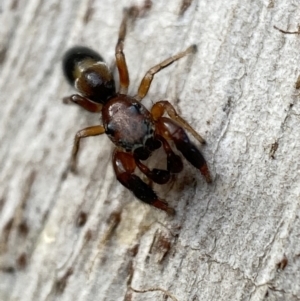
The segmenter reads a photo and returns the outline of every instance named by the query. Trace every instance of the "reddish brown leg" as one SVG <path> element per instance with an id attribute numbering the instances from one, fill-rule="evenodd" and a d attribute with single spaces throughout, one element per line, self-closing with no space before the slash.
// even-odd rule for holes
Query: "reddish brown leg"
<path id="1" fill-rule="evenodd" d="M 94 113 L 101 112 L 102 108 L 102 104 L 95 103 L 90 100 L 89 99 L 77 94 L 75 94 L 68 97 L 64 97 L 63 100 L 64 103 L 67 104 L 71 102 L 72 103 L 74 103 L 80 106 L 86 110 Z"/>
<path id="2" fill-rule="evenodd" d="M 191 132 L 191 133 L 200 143 L 204 144 L 205 140 L 187 123 L 180 115 L 178 115 L 174 107 L 167 101 L 159 101 L 152 106 L 151 113 L 154 119 L 154 120 L 158 120 L 161 116 L 162 117 L 165 112 L 169 115 L 171 119 L 176 121 L 176 122 L 187 130 Z"/>
<path id="3" fill-rule="evenodd" d="M 159 64 L 151 68 L 145 75 L 141 82 L 138 90 L 138 94 L 134 98 L 139 101 L 145 97 L 149 89 L 154 76 L 156 73 L 165 68 L 174 62 L 185 56 L 190 53 L 195 52 L 197 46 L 193 45 L 192 45 L 184 51 L 177 54 L 165 60 Z"/>
<path id="4" fill-rule="evenodd" d="M 170 179 L 170 172 L 166 170 L 158 169 L 155 168 L 151 170 L 145 165 L 142 163 L 141 163 L 139 159 L 135 157 L 135 162 L 139 169 L 149 178 L 154 182 L 158 184 L 166 184 Z"/>
<path id="5" fill-rule="evenodd" d="M 116 64 L 118 69 L 120 81 L 120 85 L 119 92 L 121 94 L 127 94 L 128 90 L 129 82 L 129 77 L 125 56 L 123 51 L 124 47 L 124 41 L 126 34 L 126 25 L 129 15 L 128 9 L 125 9 L 123 19 L 120 26 L 118 39 L 117 44 L 115 50 Z"/>
<path id="6" fill-rule="evenodd" d="M 200 171 L 205 178 L 208 183 L 211 182 L 211 178 L 206 161 L 201 153 L 198 149 L 189 139 L 183 128 L 169 118 L 162 117 L 157 120 L 156 128 L 160 135 L 167 139 L 171 139 L 175 142 L 176 147 L 193 166 L 200 170 Z"/>
<path id="7" fill-rule="evenodd" d="M 158 139 L 162 142 L 163 146 L 164 149 L 167 155 L 167 170 L 172 173 L 177 173 L 181 172 L 183 168 L 183 164 L 181 159 L 180 156 L 179 156 L 174 153 L 166 139 L 165 139 L 161 136 L 160 135 Z"/>
<path id="8" fill-rule="evenodd" d="M 104 127 L 99 125 L 100 126 L 94 126 L 86 128 L 77 132 L 75 137 L 73 146 L 71 160 L 70 167 L 71 171 L 76 172 L 77 160 L 77 156 L 79 149 L 80 144 L 80 140 L 87 137 L 100 135 L 104 133 L 105 131 Z"/>
<path id="9" fill-rule="evenodd" d="M 135 150 L 133 155 L 136 164 L 139 169 L 152 181 L 158 184 L 165 184 L 169 181 L 171 177 L 171 173 L 176 173 L 180 172 L 183 168 L 182 160 L 179 156 L 175 154 L 166 140 L 161 135 L 156 135 L 155 138 L 148 139 L 146 145 L 147 145 L 147 149 L 144 148 Z M 153 151 L 161 146 L 163 143 L 163 147 L 167 156 L 167 170 L 159 169 L 155 168 L 151 170 L 139 160 L 148 159 L 152 152 Z"/>
<path id="10" fill-rule="evenodd" d="M 136 167 L 136 163 L 134 158 L 132 154 L 127 153 L 115 150 L 113 157 L 113 167 L 117 178 L 119 182 L 132 192 L 137 198 L 144 202 L 162 210 L 166 211 L 168 214 L 172 215 L 176 212 L 170 207 L 169 207 L 167 203 L 159 199 L 155 192 L 153 191 L 151 187 L 144 182 L 137 176 L 133 173 Z"/>

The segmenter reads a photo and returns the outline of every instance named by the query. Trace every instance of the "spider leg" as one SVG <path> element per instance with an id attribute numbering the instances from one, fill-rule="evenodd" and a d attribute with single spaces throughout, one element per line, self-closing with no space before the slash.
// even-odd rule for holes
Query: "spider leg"
<path id="1" fill-rule="evenodd" d="M 165 68 L 174 62 L 185 56 L 190 53 L 195 52 L 197 46 L 193 45 L 192 45 L 185 50 L 167 59 L 148 70 L 141 82 L 139 87 L 138 89 L 138 93 L 134 98 L 139 101 L 143 99 L 146 95 L 149 89 L 154 76 L 156 73 Z"/>
<path id="2" fill-rule="evenodd" d="M 154 182 L 158 184 L 166 184 L 170 179 L 170 172 L 167 170 L 157 169 L 155 168 L 151 170 L 139 160 L 137 156 L 134 156 L 135 162 L 137 166 L 141 171 L 143 173 Z"/>
<path id="3" fill-rule="evenodd" d="M 181 159 L 180 156 L 179 156 L 174 153 L 166 139 L 161 136 L 158 136 L 158 139 L 162 142 L 164 150 L 167 155 L 167 170 L 171 173 L 177 173 L 181 172 L 183 168 L 183 164 Z"/>
<path id="4" fill-rule="evenodd" d="M 72 103 L 74 103 L 80 106 L 86 110 L 90 112 L 96 113 L 101 112 L 102 108 L 102 104 L 97 103 L 93 102 L 89 99 L 80 95 L 76 94 L 75 94 L 68 97 L 64 97 L 63 99 L 63 103 L 67 104 Z"/>
<path id="5" fill-rule="evenodd" d="M 158 184 L 165 184 L 169 181 L 171 177 L 171 173 L 179 173 L 183 169 L 183 165 L 180 156 L 176 155 L 171 148 L 167 140 L 160 135 L 154 135 L 156 136 L 146 141 L 147 149 L 141 149 L 143 150 L 136 149 L 133 154 L 134 159 L 137 167 L 152 181 Z M 144 160 L 148 158 L 155 149 L 159 148 L 162 144 L 164 149 L 167 156 L 167 170 L 153 168 L 155 169 L 150 170 L 147 166 L 143 164 L 140 160 Z"/>
<path id="6" fill-rule="evenodd" d="M 118 69 L 120 81 L 120 85 L 119 92 L 121 94 L 127 94 L 128 90 L 129 82 L 130 82 L 129 77 L 128 70 L 126 62 L 125 55 L 123 51 L 124 47 L 124 42 L 126 34 L 127 21 L 129 17 L 129 10 L 124 8 L 124 12 L 123 19 L 120 26 L 118 39 L 115 50 L 116 64 Z"/>
<path id="7" fill-rule="evenodd" d="M 134 5 L 124 9 L 123 18 L 119 30 L 119 34 L 118 39 L 115 50 L 116 64 L 118 69 L 120 81 L 120 85 L 119 94 L 127 94 L 130 81 L 126 61 L 125 55 L 123 51 L 124 47 L 124 42 L 126 35 L 126 31 L 127 27 L 128 19 L 134 20 L 139 17 L 141 17 L 152 7 L 152 1 L 146 0 L 143 6 L 139 7 Z"/>
<path id="8" fill-rule="evenodd" d="M 208 168 L 207 164 L 203 156 L 196 146 L 190 141 L 186 133 L 183 128 L 171 119 L 165 117 L 161 117 L 157 119 L 156 128 L 160 135 L 167 139 L 170 139 L 174 141 L 176 147 L 191 164 L 195 167 L 200 170 L 201 173 L 209 184 L 212 180 Z"/>
<path id="9" fill-rule="evenodd" d="M 137 176 L 133 173 L 136 167 L 136 163 L 134 158 L 132 154 L 123 152 L 121 151 L 115 150 L 113 156 L 113 167 L 117 178 L 119 182 L 132 192 L 137 198 L 146 203 L 162 210 L 166 211 L 168 214 L 173 215 L 175 212 L 167 203 L 162 200 L 160 200 L 156 194 L 149 185 L 144 182 Z"/>
<path id="10" fill-rule="evenodd" d="M 105 131 L 104 127 L 99 125 L 100 126 L 94 126 L 83 129 L 77 132 L 75 136 L 72 152 L 71 160 L 70 165 L 70 169 L 72 172 L 76 172 L 77 161 L 77 157 L 79 149 L 80 144 L 80 140 L 87 137 L 100 135 L 104 133 L 105 133 Z"/>
<path id="11" fill-rule="evenodd" d="M 202 145 L 206 142 L 180 115 L 179 116 L 175 109 L 170 102 L 166 101 L 159 101 L 152 106 L 151 113 L 155 121 L 156 120 L 164 115 L 165 111 L 166 112 L 172 120 L 176 121 L 176 122 L 191 133 Z"/>

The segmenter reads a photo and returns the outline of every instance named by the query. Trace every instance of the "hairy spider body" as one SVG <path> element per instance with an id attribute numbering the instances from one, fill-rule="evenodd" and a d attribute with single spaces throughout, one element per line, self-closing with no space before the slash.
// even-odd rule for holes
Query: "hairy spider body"
<path id="1" fill-rule="evenodd" d="M 74 102 L 90 112 L 98 112 L 102 114 L 103 125 L 94 126 L 81 130 L 76 134 L 72 152 L 70 167 L 72 171 L 76 170 L 78 152 L 81 138 L 100 135 L 105 133 L 116 146 L 112 157 L 114 171 L 119 182 L 134 193 L 136 197 L 142 201 L 165 211 L 170 214 L 174 214 L 175 210 L 158 197 L 153 189 L 134 173 L 137 168 L 153 182 L 160 184 L 165 184 L 170 180 L 171 174 L 178 173 L 184 168 L 181 157 L 174 153 L 167 140 L 172 140 L 175 146 L 189 162 L 201 172 L 207 182 L 211 182 L 210 174 L 205 160 L 198 148 L 191 142 L 184 129 L 188 130 L 201 143 L 205 142 L 203 138 L 183 119 L 179 116 L 173 106 L 167 101 L 159 101 L 152 106 L 151 111 L 147 110 L 140 102 L 147 94 L 154 76 L 157 72 L 190 53 L 194 52 L 196 48 L 194 45 L 151 68 L 145 75 L 140 84 L 137 95 L 133 97 L 127 95 L 129 83 L 129 76 L 123 51 L 127 20 L 130 16 L 129 10 L 125 10 L 123 20 L 120 27 L 118 41 L 116 47 L 116 64 L 119 72 L 120 82 L 120 89 L 116 92 L 114 79 L 111 72 L 99 54 L 88 48 L 80 46 L 74 47 L 67 51 L 63 59 L 63 70 L 67 79 L 80 93 L 63 99 L 67 102 Z M 151 154 L 162 146 L 167 156 L 166 169 L 149 169 L 142 161 L 148 159 Z M 169 116 L 164 118 L 165 112 Z"/>

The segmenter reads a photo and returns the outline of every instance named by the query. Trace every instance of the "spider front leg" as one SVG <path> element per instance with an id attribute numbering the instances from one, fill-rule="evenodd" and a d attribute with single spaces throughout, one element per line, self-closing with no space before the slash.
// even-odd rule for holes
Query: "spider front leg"
<path id="1" fill-rule="evenodd" d="M 146 143 L 147 147 L 147 152 L 145 148 L 139 149 L 139 148 L 134 151 L 133 155 L 136 165 L 140 170 L 143 173 L 152 181 L 158 184 L 165 184 L 169 181 L 171 177 L 171 173 L 179 173 L 183 168 L 182 160 L 179 156 L 174 153 L 166 139 L 159 135 L 156 135 L 154 138 L 148 139 Z M 167 170 L 154 168 L 151 170 L 139 160 L 144 160 L 148 158 L 151 154 L 151 152 L 160 147 L 162 143 L 165 152 L 167 156 Z"/>
<path id="2" fill-rule="evenodd" d="M 73 146 L 71 160 L 70 165 L 70 169 L 72 172 L 76 172 L 77 162 L 77 157 L 79 149 L 80 144 L 80 140 L 87 137 L 100 135 L 104 133 L 105 133 L 105 131 L 104 127 L 99 125 L 100 126 L 94 126 L 86 128 L 77 132 L 75 137 Z"/>
<path id="3" fill-rule="evenodd" d="M 209 184 L 212 180 L 208 168 L 207 164 L 203 156 L 196 146 L 190 141 L 186 133 L 182 127 L 177 123 L 172 120 L 173 119 L 177 120 L 179 117 L 179 123 L 182 119 L 184 121 L 183 126 L 188 129 L 194 134 L 194 132 L 198 135 L 176 112 L 170 103 L 166 101 L 155 103 L 151 110 L 153 118 L 156 122 L 156 130 L 158 134 L 162 136 L 166 139 L 170 139 L 174 141 L 176 147 L 193 166 L 200 170 L 200 171 L 205 178 Z M 165 113 L 165 109 L 172 119 L 161 116 Z M 199 137 L 195 137 L 201 142 L 205 141 L 199 134 Z"/>
<path id="4" fill-rule="evenodd" d="M 184 51 L 179 53 L 165 60 L 159 64 L 153 67 L 147 72 L 142 80 L 138 89 L 138 93 L 134 98 L 139 101 L 143 99 L 147 94 L 154 76 L 154 75 L 174 62 L 185 56 L 190 53 L 192 53 L 196 51 L 196 45 L 193 45 L 189 47 Z"/>
<path id="5" fill-rule="evenodd" d="M 155 168 L 151 170 L 145 165 L 137 158 L 135 156 L 135 162 L 139 169 L 150 179 L 154 182 L 158 184 L 166 184 L 170 179 L 170 172 L 166 170 L 158 169 Z"/>
<path id="6" fill-rule="evenodd" d="M 137 175 L 133 174 L 136 167 L 136 163 L 134 158 L 132 154 L 119 151 L 115 149 L 113 156 L 113 167 L 117 178 L 119 182 L 132 192 L 137 198 L 146 203 L 162 210 L 166 211 L 169 215 L 173 215 L 175 212 L 167 203 L 159 199 L 155 192 L 153 191 L 151 187 L 141 180 Z"/>
<path id="7" fill-rule="evenodd" d="M 174 153 L 166 139 L 161 136 L 159 136 L 159 140 L 162 142 L 164 150 L 167 155 L 167 170 L 172 173 L 177 173 L 181 172 L 183 168 L 183 164 L 181 159 L 180 156 L 179 156 Z"/>
<path id="8" fill-rule="evenodd" d="M 151 113 L 155 121 L 156 120 L 163 116 L 165 112 L 168 114 L 171 119 L 175 121 L 182 126 L 182 127 L 191 132 L 191 133 L 201 144 L 205 144 L 205 140 L 198 133 L 179 115 L 178 114 L 175 109 L 170 102 L 166 101 L 159 101 L 153 105 L 151 109 Z"/>

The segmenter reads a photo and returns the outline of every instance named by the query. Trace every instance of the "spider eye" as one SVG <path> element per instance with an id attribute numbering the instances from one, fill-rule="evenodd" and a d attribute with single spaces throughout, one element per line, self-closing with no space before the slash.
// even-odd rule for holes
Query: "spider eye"
<path id="1" fill-rule="evenodd" d="M 114 136 L 115 132 L 115 130 L 111 127 L 109 125 L 106 129 L 106 131 L 105 131 L 107 135 L 112 136 Z"/>
<path id="2" fill-rule="evenodd" d="M 141 107 L 141 104 L 139 103 L 134 103 L 133 105 L 136 110 L 139 111 L 140 111 Z"/>

